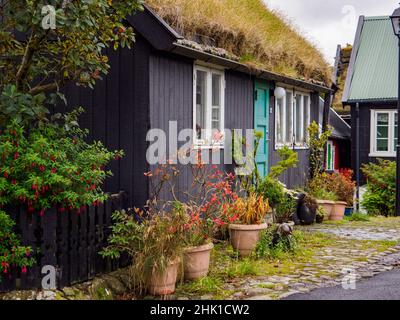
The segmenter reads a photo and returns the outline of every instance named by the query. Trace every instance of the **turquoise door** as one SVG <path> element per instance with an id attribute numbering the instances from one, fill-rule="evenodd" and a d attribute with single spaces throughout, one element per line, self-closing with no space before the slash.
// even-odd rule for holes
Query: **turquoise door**
<path id="1" fill-rule="evenodd" d="M 269 87 L 266 81 L 257 80 L 255 84 L 254 122 L 255 130 L 262 133 L 263 137 L 261 140 L 257 151 L 256 160 L 259 172 L 261 177 L 265 177 L 268 173 L 268 158 L 269 136 Z"/>

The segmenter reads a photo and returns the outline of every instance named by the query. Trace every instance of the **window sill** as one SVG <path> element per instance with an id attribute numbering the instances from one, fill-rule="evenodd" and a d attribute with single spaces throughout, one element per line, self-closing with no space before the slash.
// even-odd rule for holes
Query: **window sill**
<path id="1" fill-rule="evenodd" d="M 374 152 L 369 154 L 369 157 L 378 158 L 396 158 L 396 153 L 380 152 Z"/>
<path id="2" fill-rule="evenodd" d="M 307 146 L 294 146 L 293 148 L 293 145 L 275 145 L 275 150 L 279 150 L 285 147 L 289 147 L 290 149 L 299 150 L 309 150 L 309 147 Z"/>
<path id="3" fill-rule="evenodd" d="M 194 148 L 196 150 L 212 150 L 214 149 L 219 150 L 223 150 L 225 148 L 224 145 L 216 145 L 212 146 L 200 145 L 195 145 Z"/>

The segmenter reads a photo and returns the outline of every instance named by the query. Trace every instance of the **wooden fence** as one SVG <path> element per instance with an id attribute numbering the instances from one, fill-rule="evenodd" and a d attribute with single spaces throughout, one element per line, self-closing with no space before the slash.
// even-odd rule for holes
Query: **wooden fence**
<path id="1" fill-rule="evenodd" d="M 7 211 L 16 222 L 16 232 L 21 235 L 23 244 L 32 247 L 35 252 L 36 264 L 28 270 L 27 274 L 22 274 L 20 270 L 12 270 L 9 274 L 2 277 L 0 284 L 0 292 L 6 292 L 18 289 L 24 290 L 29 289 L 42 289 L 42 267 L 48 265 L 56 267 L 56 284 L 59 289 L 77 283 L 86 281 L 99 274 L 110 272 L 128 264 L 128 260 L 126 256 L 117 261 L 102 258 L 98 253 L 107 243 L 112 223 L 111 215 L 115 211 L 125 208 L 126 198 L 125 194 L 121 192 L 120 194 L 113 195 L 103 204 L 96 207 L 88 207 L 79 214 L 74 211 L 57 212 L 56 208 L 48 211 L 42 217 L 36 213 L 32 214 L 21 208 L 15 208 Z"/>

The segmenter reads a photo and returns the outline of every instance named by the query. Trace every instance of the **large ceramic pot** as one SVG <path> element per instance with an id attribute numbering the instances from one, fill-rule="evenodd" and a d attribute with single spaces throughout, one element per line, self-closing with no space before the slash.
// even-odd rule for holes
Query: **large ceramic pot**
<path id="1" fill-rule="evenodd" d="M 173 294 L 175 292 L 176 282 L 177 282 L 178 268 L 180 263 L 180 259 L 177 259 L 171 262 L 170 262 L 168 266 L 164 272 L 157 271 L 155 270 L 152 275 L 150 280 L 149 287 L 149 293 L 156 296 Z"/>
<path id="2" fill-rule="evenodd" d="M 231 243 L 235 251 L 236 251 L 243 257 L 249 256 L 255 249 L 260 239 L 260 232 L 268 228 L 268 224 L 252 225 L 246 225 L 230 224 L 229 227 Z"/>
<path id="3" fill-rule="evenodd" d="M 209 271 L 210 259 L 210 255 L 212 250 L 214 246 L 213 243 L 210 243 L 205 245 L 196 247 L 187 248 L 184 252 L 184 274 L 185 280 L 193 280 L 202 278 L 207 276 Z"/>
<path id="4" fill-rule="evenodd" d="M 322 200 L 317 200 L 317 204 L 324 209 L 327 215 L 327 217 L 329 217 L 333 211 L 335 204 L 335 202 L 334 201 Z"/>
<path id="5" fill-rule="evenodd" d="M 339 221 L 343 220 L 347 203 L 345 202 L 337 201 L 339 202 L 335 202 L 334 208 L 330 216 L 329 215 L 329 220 L 335 221 Z"/>

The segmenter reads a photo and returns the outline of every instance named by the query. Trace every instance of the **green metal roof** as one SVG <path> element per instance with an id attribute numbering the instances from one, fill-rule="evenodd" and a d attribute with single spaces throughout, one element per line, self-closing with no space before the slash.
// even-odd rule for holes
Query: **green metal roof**
<path id="1" fill-rule="evenodd" d="M 349 68 L 349 73 L 346 85 L 345 93 L 343 98 L 344 102 L 393 100 L 397 100 L 398 90 L 397 86 L 398 78 L 398 65 L 399 61 L 398 38 L 394 35 L 390 17 L 362 17 L 353 51 L 353 56 Z"/>

